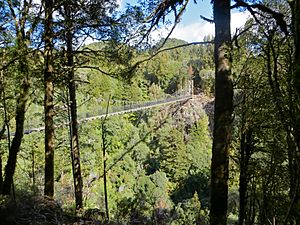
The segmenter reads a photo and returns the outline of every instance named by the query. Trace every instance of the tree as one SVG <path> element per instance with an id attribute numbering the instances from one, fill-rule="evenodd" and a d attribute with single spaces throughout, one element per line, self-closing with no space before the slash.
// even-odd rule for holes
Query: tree
<path id="1" fill-rule="evenodd" d="M 251 154 L 260 152 L 261 155 L 260 160 L 264 158 L 261 149 L 267 150 L 269 157 L 262 163 L 265 176 L 261 181 L 256 180 L 259 184 L 262 180 L 263 185 L 260 189 L 256 183 L 254 187 L 263 193 L 263 198 L 260 199 L 262 207 L 259 211 L 259 222 L 265 224 L 269 219 L 283 224 L 292 223 L 296 223 L 299 218 L 298 212 L 299 186 L 299 159 L 297 156 L 297 139 L 299 132 L 299 107 L 297 93 L 297 80 L 295 58 L 297 47 L 296 29 L 294 29 L 296 16 L 289 12 L 294 12 L 295 2 L 290 0 L 291 11 L 287 6 L 287 1 L 265 1 L 261 3 L 248 4 L 242 1 L 236 1 L 249 10 L 253 16 L 253 20 L 247 24 L 252 24 L 252 34 L 247 36 L 248 41 L 251 47 L 247 47 L 249 51 L 253 51 L 254 56 L 262 59 L 255 63 L 257 69 L 260 68 L 261 77 L 254 79 L 258 82 L 259 89 L 251 91 L 251 82 L 246 84 L 245 90 L 255 93 L 263 92 L 258 99 L 259 107 L 254 104 L 250 104 L 246 101 L 248 109 L 252 107 L 257 113 L 262 109 L 270 113 L 261 119 L 262 113 L 249 115 L 246 129 L 242 129 L 244 134 L 248 133 L 248 138 L 243 135 L 241 139 L 240 174 L 240 198 L 246 196 L 245 191 L 248 188 L 253 190 L 252 186 L 248 187 L 244 176 L 247 170 L 242 163 L 243 159 L 247 165 L 247 156 L 243 155 L 242 149 L 252 149 Z M 252 218 L 255 218 L 255 205 L 244 199 Z M 245 205 L 241 205 L 239 223 L 243 225 L 243 220 L 245 212 L 243 208 Z M 287 32 L 287 27 L 286 23 L 291 17 L 292 25 L 291 33 Z M 282 179 L 290 180 L 288 190 L 282 186 Z M 263 134 L 264 130 L 268 130 L 268 134 L 275 133 L 276 139 Z M 276 173 L 285 174 L 282 178 L 280 182 L 276 179 Z M 285 196 L 285 201 L 276 202 L 276 198 L 281 198 Z M 254 172 L 249 173 L 249 168 L 247 177 L 255 177 Z M 271 120 L 269 115 L 273 115 L 278 120 Z M 271 142 L 277 147 L 274 149 L 270 148 Z M 263 100 L 265 95 L 269 95 L 268 100 Z M 289 199 L 283 194 L 289 192 Z M 286 160 L 284 165 L 280 164 L 282 160 Z M 260 126 L 260 133 L 258 137 L 257 131 Z M 270 90 L 263 88 L 266 84 Z M 281 154 L 281 159 L 275 156 Z M 294 46 L 290 43 L 293 38 Z M 249 77 L 253 75 L 246 74 L 245 76 Z M 265 103 L 271 100 L 272 104 Z M 257 146 L 259 142 L 264 144 Z M 259 170 L 257 164 L 255 170 Z M 251 192 L 247 196 L 253 196 Z M 246 138 L 249 144 L 245 143 Z M 281 141 L 276 144 L 279 138 Z M 270 170 L 266 172 L 268 166 Z M 249 136 L 249 130 L 252 132 Z M 279 152 L 275 149 L 281 149 Z"/>
<path id="2" fill-rule="evenodd" d="M 69 100 L 68 104 L 70 109 L 70 142 L 72 166 L 75 193 L 76 209 L 79 209 L 83 207 L 82 196 L 82 181 L 80 157 L 79 136 L 78 131 L 77 110 L 76 87 L 75 67 L 77 67 L 84 62 L 75 62 L 75 54 L 74 43 L 78 43 L 82 39 L 93 37 L 97 38 L 99 40 L 104 37 L 108 37 L 112 21 L 110 21 L 107 12 L 111 12 L 116 5 L 111 1 L 97 0 L 99 1 L 85 1 L 81 2 L 75 1 L 64 1 L 60 8 L 59 12 L 64 19 L 61 23 L 64 30 L 62 39 L 64 40 L 66 47 L 66 62 L 64 62 L 67 68 L 66 72 L 67 76 L 67 84 L 69 92 Z M 103 32 L 99 35 L 98 33 L 98 29 Z"/>
<path id="3" fill-rule="evenodd" d="M 299 67 L 300 63 L 300 16 L 298 12 L 299 12 L 300 8 L 300 2 L 296 0 L 291 0 L 287 2 L 291 5 L 290 6 L 292 15 L 292 33 L 294 41 L 294 62 L 293 60 L 294 66 L 294 81 L 295 88 L 297 91 L 299 97 L 300 95 L 300 71 Z"/>
<path id="4" fill-rule="evenodd" d="M 42 3 L 44 3 L 45 11 L 44 34 L 45 49 L 44 52 L 44 86 L 45 90 L 44 101 L 45 127 L 45 180 L 44 193 L 46 196 L 53 197 L 54 193 L 54 124 L 53 120 L 54 114 L 54 89 L 53 82 L 54 76 L 53 53 L 53 16 L 54 4 L 53 0 L 46 0 Z"/>
<path id="5" fill-rule="evenodd" d="M 67 60 L 66 64 L 68 68 L 68 79 L 67 77 L 68 82 L 70 111 L 70 119 L 71 117 L 70 126 L 70 139 L 71 155 L 74 184 L 75 193 L 76 209 L 79 209 L 83 207 L 82 196 L 82 181 L 80 160 L 79 141 L 78 127 L 77 114 L 76 86 L 75 82 L 74 67 L 73 41 L 74 25 L 72 21 L 73 19 L 71 14 L 71 10 L 70 4 L 65 2 L 64 6 L 66 29 L 65 39 L 67 47 L 66 51 L 67 57 L 66 55 Z"/>
<path id="6" fill-rule="evenodd" d="M 300 224 L 300 217 L 299 213 L 300 205 L 300 181 L 299 176 L 300 172 L 299 168 L 300 160 L 299 152 L 300 152 L 300 99 L 300 13 L 299 15 L 300 7 L 300 1 L 294 0 L 292 1 L 287 1 L 290 3 L 292 14 L 292 31 L 294 43 L 294 50 L 293 69 L 294 87 L 297 93 L 297 95 L 295 107 L 296 109 L 295 132 L 294 138 L 296 139 L 297 150 L 298 151 L 294 152 L 296 165 L 296 170 L 294 174 L 294 181 L 297 181 L 296 186 L 294 192 L 291 196 L 292 200 L 295 204 L 295 208 L 293 211 L 296 220 L 296 224 Z"/>
<path id="7" fill-rule="evenodd" d="M 19 152 L 23 136 L 25 116 L 26 108 L 29 96 L 30 84 L 30 74 L 31 74 L 29 66 L 29 47 L 32 33 L 35 31 L 38 21 L 38 17 L 33 17 L 33 21 L 31 23 L 29 22 L 30 10 L 33 7 L 32 2 L 25 1 L 20 4 L 16 2 L 12 2 L 8 0 L 3 5 L 9 13 L 7 13 L 8 17 L 6 21 L 10 21 L 6 26 L 11 28 L 15 33 L 15 52 L 18 58 L 13 58 L 10 63 L 15 62 L 17 63 L 17 72 L 20 77 L 21 82 L 19 91 L 17 96 L 16 105 L 15 119 L 16 123 L 16 131 L 10 147 L 9 148 L 9 154 L 7 162 L 5 168 L 5 176 L 3 184 L 3 188 L 2 193 L 6 195 L 10 194 L 13 181 L 13 177 L 15 170 L 17 160 L 17 156 Z M 8 63 L 1 68 L 7 67 Z"/>
<path id="8" fill-rule="evenodd" d="M 228 187 L 228 179 L 229 147 L 231 139 L 232 114 L 233 112 L 233 86 L 231 76 L 231 44 L 230 21 L 230 0 L 215 0 L 213 9 L 214 11 L 215 35 L 215 100 L 214 123 L 212 155 L 211 176 L 211 196 L 210 221 L 211 225 L 225 225 L 227 222 L 227 209 Z"/>
<path id="9" fill-rule="evenodd" d="M 250 5 L 244 4 L 252 14 L 259 25 L 263 19 L 255 15 L 253 9 L 257 9 L 270 18 L 265 22 L 264 30 L 260 30 L 262 36 L 265 38 L 266 42 L 263 41 L 262 53 L 265 57 L 266 69 L 270 87 L 272 91 L 272 96 L 277 109 L 280 120 L 286 132 L 287 151 L 289 164 L 290 188 L 290 205 L 288 209 L 285 222 L 290 221 L 300 221 L 298 213 L 299 209 L 300 193 L 299 186 L 299 164 L 300 160 L 299 155 L 300 125 L 299 86 L 299 14 L 294 10 L 299 10 L 299 1 L 294 1 L 272 2 L 266 1 L 262 4 L 256 4 Z M 287 27 L 287 19 L 284 20 L 284 16 L 291 18 L 291 36 L 288 32 Z M 289 2 L 291 15 L 284 15 L 284 10 L 286 6 Z M 293 52 L 293 57 L 287 56 L 286 53 L 287 49 Z M 288 46 L 292 46 L 289 42 L 291 37 L 295 46 L 290 50 Z M 289 58 L 282 62 L 283 57 Z M 286 67 L 286 71 L 282 70 L 282 67 Z M 286 83 L 279 80 L 286 80 Z M 284 73 L 284 77 L 279 76 Z M 281 67 L 277 65 L 282 65 Z"/>

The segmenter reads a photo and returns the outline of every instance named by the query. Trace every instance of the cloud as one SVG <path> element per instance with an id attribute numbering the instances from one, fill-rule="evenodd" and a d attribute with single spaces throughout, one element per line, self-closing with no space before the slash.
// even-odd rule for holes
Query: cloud
<path id="1" fill-rule="evenodd" d="M 171 36 L 173 38 L 181 39 L 186 41 L 188 42 L 203 41 L 203 38 L 208 35 L 214 35 L 214 24 L 209 23 L 205 21 L 201 21 L 203 22 L 198 22 L 187 25 L 178 24 L 178 25 L 174 30 Z M 239 28 L 243 26 L 250 15 L 248 12 L 236 12 L 231 14 L 231 31 L 234 32 Z M 166 34 L 166 31 L 162 32 Z"/>
<path id="2" fill-rule="evenodd" d="M 236 29 L 242 28 L 245 24 L 248 19 L 250 18 L 251 14 L 247 11 L 243 12 L 239 12 L 233 13 L 231 15 L 231 31 L 234 32 L 236 31 Z"/>
<path id="3" fill-rule="evenodd" d="M 124 1 L 122 0 L 118 0 L 116 1 L 119 8 L 122 9 L 123 9 L 124 5 Z"/>
<path id="4" fill-rule="evenodd" d="M 180 24 L 175 28 L 171 36 L 173 38 L 181 39 L 187 41 L 187 42 L 202 41 L 204 37 L 205 36 L 214 34 L 214 25 L 207 22 L 198 22 L 200 23 L 195 23 L 188 25 L 185 26 Z"/>

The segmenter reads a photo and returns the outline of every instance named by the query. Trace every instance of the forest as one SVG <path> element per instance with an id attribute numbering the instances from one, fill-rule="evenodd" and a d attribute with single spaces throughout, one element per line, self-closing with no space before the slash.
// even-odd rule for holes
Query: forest
<path id="1" fill-rule="evenodd" d="M 215 35 L 205 36 L 204 41 L 191 43 L 170 37 L 175 26 L 179 24 L 188 4 L 202 4 L 201 0 L 140 0 L 127 5 L 121 10 L 119 1 L 109 0 L 19 0 L 0 0 L 0 225 L 79 225 L 84 224 L 207 225 L 300 225 L 300 0 L 212 0 L 213 16 L 202 19 L 215 25 Z M 234 31 L 230 29 L 231 13 L 235 11 L 248 11 L 250 16 L 244 26 Z M 152 34 L 167 26 L 169 33 L 157 40 Z"/>

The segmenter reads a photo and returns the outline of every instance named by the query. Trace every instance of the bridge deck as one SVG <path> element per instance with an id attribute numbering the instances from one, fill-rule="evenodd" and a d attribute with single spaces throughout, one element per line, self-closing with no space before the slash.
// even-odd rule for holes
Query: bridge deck
<path id="1" fill-rule="evenodd" d="M 137 104 L 133 104 L 116 107 L 111 107 L 108 112 L 107 114 L 104 110 L 98 112 L 88 113 L 87 113 L 78 120 L 79 124 L 83 122 L 102 118 L 106 116 L 108 117 L 111 116 L 123 114 L 133 112 L 150 108 L 162 106 L 168 104 L 184 101 L 193 98 L 193 96 L 189 94 L 187 95 L 180 96 L 174 97 L 172 97 L 160 100 L 145 102 Z M 35 132 L 39 132 L 45 130 L 45 126 L 41 126 L 41 127 L 26 129 L 28 130 L 24 130 L 24 134 L 29 134 Z M 55 127 L 57 128 L 62 127 L 68 125 L 68 123 L 65 123 L 58 126 Z M 11 133 L 12 137 L 15 133 Z"/>

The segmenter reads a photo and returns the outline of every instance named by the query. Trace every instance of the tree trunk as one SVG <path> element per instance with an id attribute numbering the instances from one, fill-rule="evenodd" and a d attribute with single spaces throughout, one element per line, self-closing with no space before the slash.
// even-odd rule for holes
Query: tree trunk
<path id="1" fill-rule="evenodd" d="M 27 79 L 26 78 L 23 82 L 22 92 L 18 98 L 17 103 L 16 116 L 15 121 L 16 119 L 16 130 L 15 135 L 12 141 L 12 144 L 9 150 L 9 154 L 7 162 L 5 169 L 5 178 L 3 184 L 3 192 L 1 192 L 5 195 L 9 195 L 11 191 L 11 187 L 13 182 L 13 177 L 15 170 L 18 152 L 19 152 L 23 136 L 24 127 L 25 115 L 25 109 L 29 94 L 29 87 L 30 87 Z"/>
<path id="2" fill-rule="evenodd" d="M 299 15 L 300 7 L 300 1 L 298 0 L 293 0 L 295 1 L 290 1 L 292 12 L 292 28 L 294 40 L 294 75 L 295 87 L 297 91 L 298 95 L 299 98 L 300 96 L 300 13 Z"/>
<path id="3" fill-rule="evenodd" d="M 3 186 L 3 182 L 2 167 L 2 153 L 0 153 L 0 190 L 2 190 Z"/>
<path id="4" fill-rule="evenodd" d="M 213 225 L 223 225 L 227 224 L 227 212 L 228 190 L 228 179 L 229 147 L 231 139 L 233 104 L 233 86 L 231 76 L 231 46 L 230 23 L 230 0 L 214 0 L 215 42 L 215 69 L 216 73 L 215 82 L 215 101 L 214 122 L 213 141 L 212 156 L 211 175 L 210 224 Z"/>
<path id="5" fill-rule="evenodd" d="M 5 195 L 9 195 L 11 191 L 11 189 L 13 182 L 13 177 L 15 170 L 18 152 L 19 152 L 23 136 L 24 128 L 25 115 L 26 109 L 26 104 L 28 100 L 30 84 L 29 83 L 28 68 L 26 64 L 25 58 L 26 56 L 22 58 L 25 61 L 20 62 L 20 73 L 24 75 L 23 81 L 22 82 L 20 94 L 17 99 L 16 114 L 15 120 L 16 122 L 16 131 L 9 150 L 9 154 L 7 162 L 5 169 L 5 178 L 3 184 L 3 192 L 1 192 Z"/>
<path id="6" fill-rule="evenodd" d="M 24 31 L 23 27 L 17 31 L 17 40 L 18 54 L 20 54 L 21 58 L 19 61 L 19 73 L 23 75 L 22 83 L 20 89 L 20 93 L 17 98 L 16 113 L 15 117 L 16 125 L 16 129 L 15 134 L 10 147 L 9 148 L 9 153 L 7 161 L 5 168 L 5 173 L 4 171 L 5 177 L 3 182 L 3 186 L 2 193 L 5 195 L 10 195 L 11 189 L 13 182 L 13 176 L 14 176 L 17 159 L 17 155 L 20 149 L 21 144 L 23 136 L 26 107 L 27 101 L 28 101 L 30 85 L 29 80 L 29 75 L 27 57 L 27 49 L 28 47 L 26 43 L 27 41 L 25 37 Z"/>
<path id="7" fill-rule="evenodd" d="M 106 219 L 109 220 L 109 211 L 108 202 L 107 185 L 107 170 L 106 155 L 107 147 L 106 130 L 106 117 L 105 118 L 103 122 L 102 120 L 102 141 L 103 147 L 102 151 L 103 155 L 103 173 L 104 191 L 105 203 Z M 109 106 L 107 106 L 106 113 L 106 115 L 107 116 Z"/>
<path id="8" fill-rule="evenodd" d="M 78 131 L 77 110 L 76 91 L 76 87 L 74 75 L 74 71 L 73 66 L 74 68 L 73 45 L 73 24 L 71 21 L 71 9 L 66 4 L 65 6 L 66 19 L 67 27 L 66 39 L 67 49 L 67 55 L 68 77 L 68 84 L 70 100 L 70 105 L 71 119 L 70 130 L 71 138 L 70 142 L 71 148 L 71 152 L 72 166 L 74 185 L 75 192 L 76 210 L 83 208 L 82 195 L 82 183 L 81 168 L 80 159 L 79 138 Z"/>
<path id="9" fill-rule="evenodd" d="M 3 186 L 3 182 L 2 167 L 2 153 L 0 153 L 0 190 L 2 190 Z"/>
<path id="10" fill-rule="evenodd" d="M 53 10 L 53 0 L 45 0 L 45 7 L 44 40 L 45 42 L 44 59 L 45 66 L 44 71 L 44 83 L 45 93 L 44 102 L 45 124 L 45 176 L 44 193 L 46 196 L 53 197 L 54 193 L 54 125 L 53 121 L 54 111 L 54 105 L 53 98 L 54 94 L 53 81 L 53 53 L 52 55 L 53 47 L 52 39 L 53 37 L 53 30 L 52 32 L 53 20 L 52 16 Z"/>
<path id="11" fill-rule="evenodd" d="M 295 117 L 293 122 L 293 126 L 294 130 L 293 134 L 295 141 L 296 147 L 296 151 L 294 154 L 294 158 L 290 158 L 290 164 L 296 164 L 296 170 L 294 173 L 289 175 L 294 177 L 290 178 L 295 181 L 290 190 L 294 189 L 294 194 L 291 195 L 291 200 L 293 205 L 292 210 L 292 215 L 294 218 L 297 225 L 300 224 L 300 177 L 299 179 L 300 163 L 300 12 L 299 14 L 300 8 L 300 0 L 293 0 L 289 2 L 291 7 L 292 15 L 292 30 L 294 42 L 294 48 L 293 71 L 293 84 L 296 94 L 296 98 L 294 103 L 295 111 Z"/>
<path id="12" fill-rule="evenodd" d="M 288 153 L 289 167 L 290 183 L 290 187 L 289 194 L 291 202 L 291 206 L 287 213 L 286 219 L 285 223 L 289 221 L 292 225 L 295 218 L 295 213 L 296 213 L 293 208 L 295 198 L 297 194 L 297 188 L 299 180 L 299 169 L 297 161 L 297 155 L 296 157 L 297 148 L 291 131 L 287 129 L 287 137 Z"/>
<path id="13" fill-rule="evenodd" d="M 242 133 L 240 148 L 241 153 L 240 158 L 240 168 L 239 189 L 239 219 L 238 223 L 239 225 L 243 225 L 245 220 L 246 210 L 247 199 L 246 198 L 248 183 L 248 167 L 251 154 L 252 138 L 252 132 L 250 131 L 246 131 Z"/>
<path id="14" fill-rule="evenodd" d="M 0 133 L 0 139 L 2 139 L 4 135 L 6 126 L 7 119 L 6 114 L 6 109 L 5 98 L 3 77 L 4 77 L 3 73 L 3 69 L 1 72 L 0 83 L 0 93 L 1 99 L 3 102 L 3 108 L 5 116 L 4 117 L 4 124 L 2 129 Z M 2 164 L 2 152 L 0 152 L 0 191 L 2 192 L 3 185 L 3 181 Z M 4 59 L 1 60 L 4 61 Z"/>

